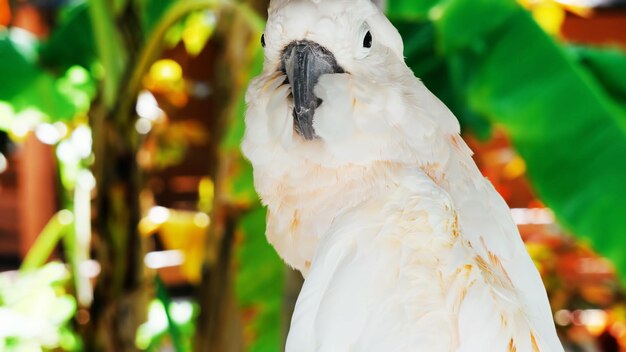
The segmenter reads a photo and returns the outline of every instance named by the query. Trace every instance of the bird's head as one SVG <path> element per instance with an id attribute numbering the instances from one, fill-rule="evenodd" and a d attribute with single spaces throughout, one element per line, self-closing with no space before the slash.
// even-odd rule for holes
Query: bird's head
<path id="1" fill-rule="evenodd" d="M 323 0 L 319 1 L 307 0 L 274 1 L 270 7 L 267 25 L 261 41 L 265 49 L 265 73 L 279 72 L 286 76 L 285 83 L 291 85 L 291 99 L 285 103 L 293 104 L 294 131 L 307 140 L 318 138 L 313 125 L 315 111 L 323 102 L 315 93 L 315 87 L 323 74 L 338 74 L 359 75 L 374 78 L 373 69 L 390 54 L 402 60 L 402 42 L 398 33 L 370 0 Z"/>
<path id="2" fill-rule="evenodd" d="M 397 31 L 380 10 L 371 0 L 273 0 L 270 5 L 266 27 L 261 39 L 265 55 L 263 73 L 252 82 L 247 95 L 248 110 L 246 120 L 246 134 L 243 145 L 244 154 L 256 165 L 268 156 L 282 154 L 287 159 L 325 163 L 363 163 L 365 155 L 381 155 L 381 150 L 372 150 L 377 139 L 382 144 L 388 135 L 381 138 L 381 133 L 389 132 L 394 122 L 382 116 L 384 109 L 393 113 L 405 106 L 401 100 L 405 94 L 401 91 L 417 81 L 404 63 L 402 39 Z M 385 95 L 393 90 L 395 95 L 391 98 Z M 387 109 L 389 104 L 398 105 Z M 386 128 L 380 129 L 382 123 Z"/>

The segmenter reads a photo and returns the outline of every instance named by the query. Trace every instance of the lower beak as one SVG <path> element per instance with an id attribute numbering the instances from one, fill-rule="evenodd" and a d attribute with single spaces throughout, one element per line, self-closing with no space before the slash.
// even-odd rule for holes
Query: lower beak
<path id="1" fill-rule="evenodd" d="M 313 125 L 313 119 L 315 110 L 323 101 L 314 95 L 314 87 L 318 82 L 321 75 L 333 73 L 343 73 L 344 71 L 337 63 L 333 54 L 322 46 L 313 42 L 307 41 L 294 41 L 285 48 L 282 55 L 282 63 L 281 70 L 286 73 L 289 82 L 291 86 L 294 103 L 293 115 L 294 119 L 294 127 L 295 131 L 307 140 L 311 140 L 317 137 Z"/>

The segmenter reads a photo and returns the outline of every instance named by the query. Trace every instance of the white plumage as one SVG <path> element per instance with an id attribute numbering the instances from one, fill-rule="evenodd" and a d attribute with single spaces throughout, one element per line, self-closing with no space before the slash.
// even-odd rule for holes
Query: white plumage
<path id="1" fill-rule="evenodd" d="M 475 166 L 469 149 L 459 135 L 459 124 L 450 111 L 415 78 L 402 59 L 402 38 L 370 0 L 273 0 L 265 33 L 265 63 L 263 73 L 251 83 L 247 95 L 246 134 L 241 148 L 254 167 L 255 186 L 268 210 L 267 237 L 287 263 L 302 272 L 306 279 L 293 316 L 287 346 L 289 352 L 328 351 L 562 351 L 552 319 L 546 293 L 538 273 L 524 247 L 506 204 Z M 311 102 L 313 95 L 305 90 L 311 85 L 321 102 L 309 109 L 296 101 Z M 308 76 L 310 71 L 323 66 L 326 74 Z M 311 82 L 297 83 L 299 77 L 313 77 Z M 298 50 L 310 51 L 293 60 Z M 332 73 L 327 69 L 337 60 Z M 314 137 L 305 133 L 309 127 Z"/>

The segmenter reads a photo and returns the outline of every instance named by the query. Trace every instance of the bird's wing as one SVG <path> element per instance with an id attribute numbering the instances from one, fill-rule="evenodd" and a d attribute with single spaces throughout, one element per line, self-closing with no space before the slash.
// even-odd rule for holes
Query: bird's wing
<path id="1" fill-rule="evenodd" d="M 481 293 L 469 291 L 466 299 L 468 310 L 459 311 L 459 331 L 472 332 L 477 313 L 487 314 L 485 310 L 474 310 L 481 304 L 469 304 L 473 300 L 491 300 L 494 295 L 501 306 L 492 308 L 507 312 L 492 323 L 501 326 L 513 326 L 513 336 L 519 337 L 508 342 L 519 351 L 563 351 L 557 336 L 546 292 L 538 272 L 526 250 L 507 205 L 488 180 L 482 177 L 472 159 L 469 150 L 459 136 L 453 136 L 451 140 L 451 148 L 455 149 L 450 158 L 447 168 L 447 185 L 458 213 L 460 236 L 465 242 L 474 263 L 480 270 L 484 281 L 490 284 L 490 290 Z M 476 347 L 470 344 L 467 351 L 474 351 Z"/>
<path id="2" fill-rule="evenodd" d="M 457 212 L 459 236 L 463 239 L 465 249 L 470 256 L 474 266 L 491 268 L 482 274 L 487 282 L 494 280 L 503 284 L 512 286 L 507 299 L 520 303 L 510 313 L 514 313 L 516 309 L 524 314 L 509 316 L 509 319 L 518 319 L 523 315 L 529 327 L 529 332 L 522 328 L 515 335 L 528 342 L 528 334 L 532 333 L 531 348 L 535 345 L 542 351 L 563 351 L 557 336 L 546 292 L 538 272 L 527 252 L 512 217 L 508 206 L 489 181 L 482 176 L 471 156 L 472 152 L 459 135 L 459 128 L 457 120 L 447 107 L 418 81 L 415 91 L 420 93 L 413 96 L 417 101 L 418 112 L 437 122 L 441 128 L 436 143 L 440 149 L 450 151 L 435 158 L 442 161 L 442 165 L 438 165 L 441 179 L 434 179 L 450 196 Z M 462 310 L 459 325 L 466 319 L 466 327 L 460 331 L 471 331 L 475 327 L 473 314 L 470 310 L 466 317 Z M 403 130 L 408 140 L 420 131 L 410 127 Z M 500 292 L 493 292 L 489 295 L 505 292 L 493 284 L 489 285 Z M 524 349 L 517 346 L 518 351 L 533 351 L 533 349 Z M 510 310 L 513 305 L 503 303 L 505 308 Z M 511 326 L 511 322 L 504 321 L 500 324 Z M 467 298 L 479 299 L 479 294 Z M 524 326 L 520 320 L 516 326 Z"/>
<path id="3" fill-rule="evenodd" d="M 410 169 L 398 182 L 398 188 L 386 196 L 374 197 L 364 205 L 338 217 L 327 235 L 322 239 L 312 266 L 297 303 L 288 340 L 287 351 L 534 351 L 559 351 L 541 343 L 542 336 L 526 315 L 527 308 L 497 257 L 484 254 L 462 236 L 452 198 L 420 169 Z"/>

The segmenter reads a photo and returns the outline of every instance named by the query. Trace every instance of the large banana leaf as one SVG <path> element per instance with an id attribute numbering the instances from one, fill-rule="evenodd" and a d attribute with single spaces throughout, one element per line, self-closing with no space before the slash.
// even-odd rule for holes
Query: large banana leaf
<path id="1" fill-rule="evenodd" d="M 417 21 L 425 19 L 429 11 L 441 1 L 439 0 L 421 0 L 417 1 L 407 0 L 391 0 L 387 2 L 386 15 L 397 20 L 410 21 Z"/>
<path id="2" fill-rule="evenodd" d="M 553 209 L 560 223 L 578 237 L 589 241 L 597 251 L 612 260 L 622 279 L 626 279 L 626 223 L 626 185 L 626 112 L 624 108 L 626 73 L 624 56 L 622 52 L 590 49 L 567 50 L 542 31 L 526 11 L 511 0 L 452 0 L 440 2 L 432 18 L 435 28 L 435 55 L 444 62 L 446 76 L 439 77 L 452 87 L 452 97 L 462 97 L 457 105 L 468 108 L 475 116 L 485 116 L 493 123 L 503 127 L 526 162 L 529 178 L 542 200 Z"/>
<path id="3" fill-rule="evenodd" d="M 570 47 L 570 52 L 576 57 L 578 61 L 589 73 L 613 100 L 626 114 L 626 53 L 616 48 L 595 48 L 580 46 Z M 623 120 L 622 125 L 626 124 L 626 120 Z"/>

